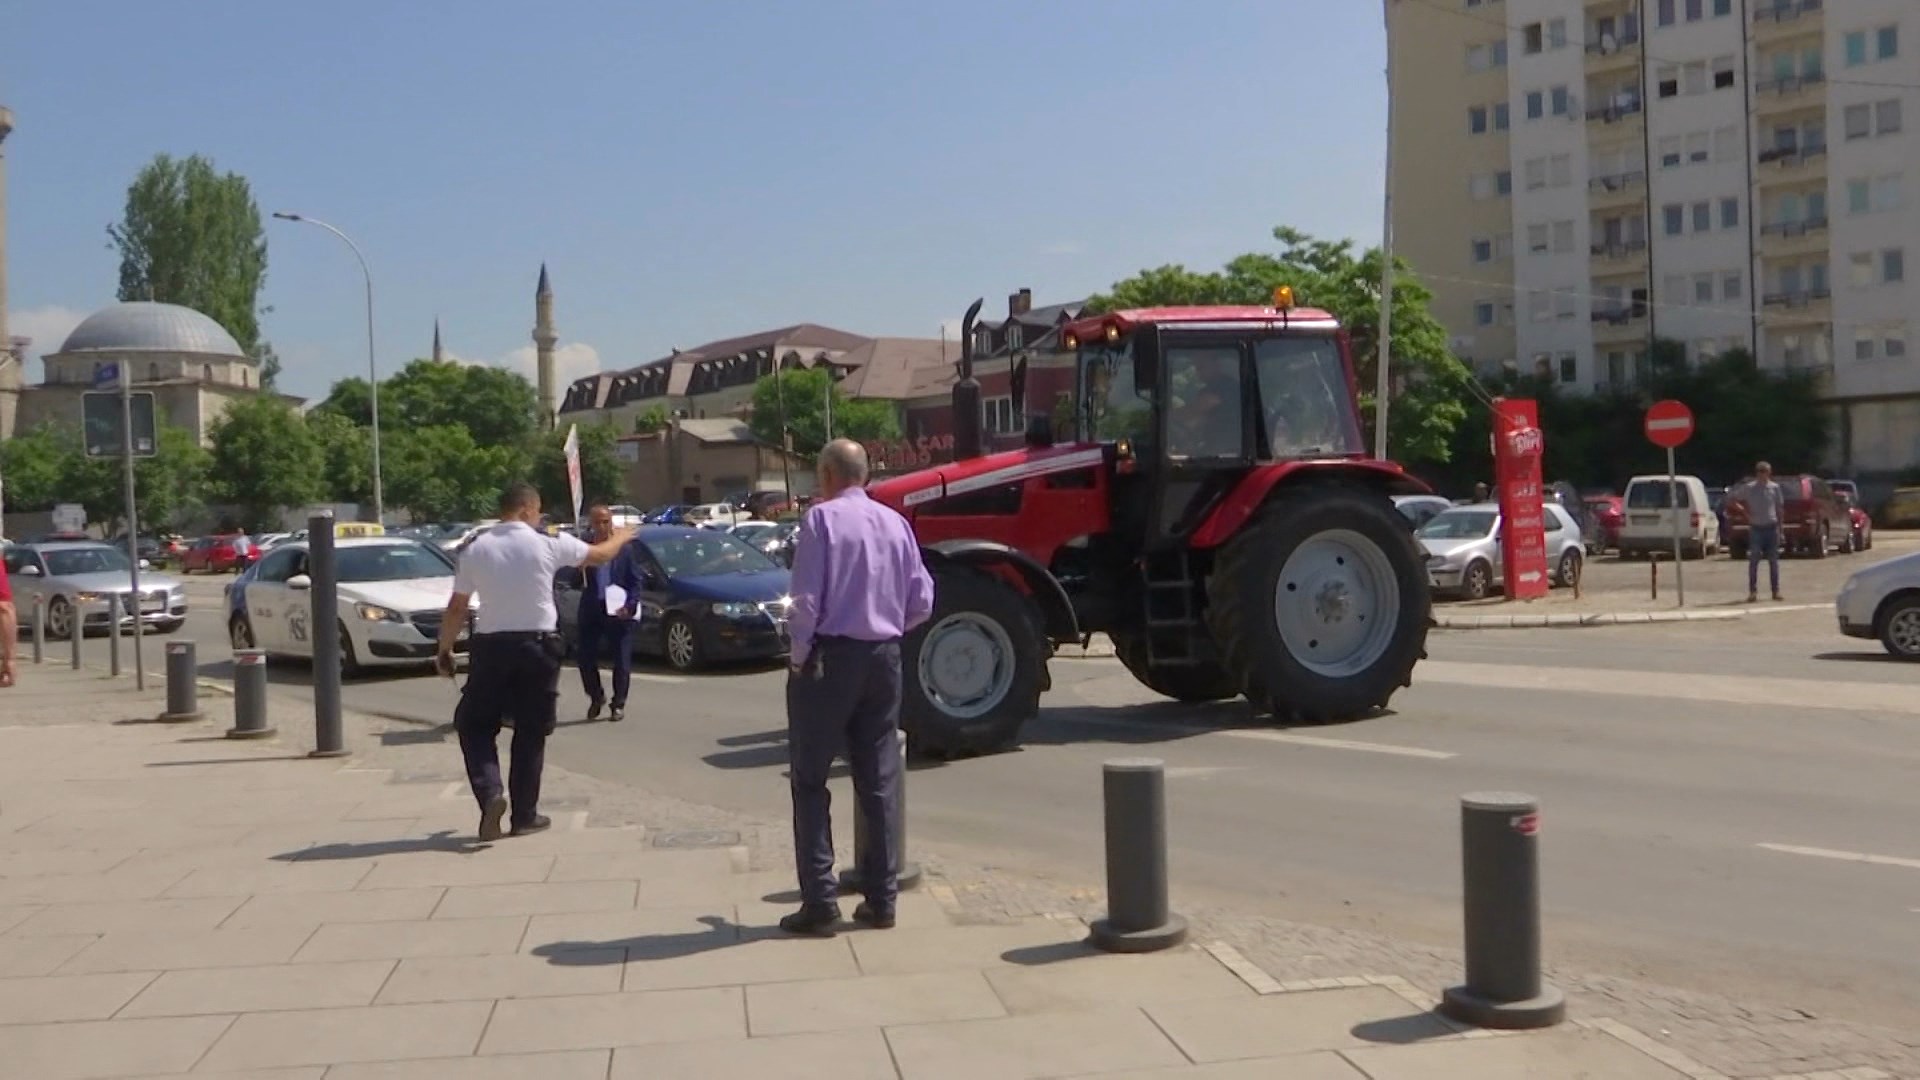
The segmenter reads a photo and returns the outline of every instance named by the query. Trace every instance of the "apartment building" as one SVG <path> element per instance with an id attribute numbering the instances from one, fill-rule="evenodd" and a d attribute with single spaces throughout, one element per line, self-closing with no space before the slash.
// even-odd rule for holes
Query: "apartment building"
<path id="1" fill-rule="evenodd" d="M 1752 351 L 1764 367 L 1817 370 L 1840 421 L 1832 465 L 1873 474 L 1920 464 L 1920 366 L 1909 347 L 1920 312 L 1920 285 L 1906 271 L 1907 251 L 1920 247 L 1920 2 L 1901 0 L 1387 0 L 1393 76 L 1396 246 L 1426 279 L 1458 353 L 1482 372 L 1511 370 L 1550 376 L 1571 392 L 1631 386 L 1647 378 L 1649 345 L 1656 337 L 1684 342 L 1691 362 L 1737 346 Z"/>

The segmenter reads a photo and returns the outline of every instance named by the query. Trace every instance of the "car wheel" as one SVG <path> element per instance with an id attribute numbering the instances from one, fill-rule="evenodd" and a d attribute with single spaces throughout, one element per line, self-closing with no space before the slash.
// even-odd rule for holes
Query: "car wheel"
<path id="1" fill-rule="evenodd" d="M 1557 584 L 1562 587 L 1572 588 L 1578 584 L 1583 570 L 1583 560 L 1579 552 L 1570 549 L 1561 556 L 1557 573 Z"/>
<path id="2" fill-rule="evenodd" d="M 1912 660 L 1920 659 L 1920 596 L 1909 595 L 1891 602 L 1879 615 L 1879 636 L 1887 653 L 1896 657 Z"/>
<path id="3" fill-rule="evenodd" d="M 1810 554 L 1814 559 L 1823 559 L 1828 557 L 1831 547 L 1830 527 L 1823 525 L 1814 541 Z"/>
<path id="4" fill-rule="evenodd" d="M 246 615 L 235 615 L 230 621 L 229 631 L 231 649 L 235 652 L 256 649 L 255 639 L 249 620 Z"/>
<path id="5" fill-rule="evenodd" d="M 666 658 L 671 667 L 679 671 L 692 671 L 700 665 L 700 651 L 697 630 L 685 616 L 674 614 L 669 617 L 663 629 L 663 641 Z"/>
<path id="6" fill-rule="evenodd" d="M 1483 560 L 1475 560 L 1469 564 L 1463 574 L 1461 590 L 1464 597 L 1470 600 L 1483 600 L 1490 594 L 1492 587 L 1491 565 Z"/>
<path id="7" fill-rule="evenodd" d="M 343 623 L 338 628 L 340 641 L 339 650 L 339 664 L 341 679 L 346 680 L 356 678 L 365 672 L 355 653 L 351 638 Z"/>

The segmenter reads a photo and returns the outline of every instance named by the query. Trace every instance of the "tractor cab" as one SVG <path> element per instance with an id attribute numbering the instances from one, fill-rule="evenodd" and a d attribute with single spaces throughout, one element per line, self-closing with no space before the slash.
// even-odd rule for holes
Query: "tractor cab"
<path id="1" fill-rule="evenodd" d="M 1209 307 L 1128 311 L 1084 319 L 1068 327 L 1065 340 L 1078 351 L 1079 439 L 1114 447 L 1116 532 L 1135 536 L 1146 550 L 1183 543 L 1252 469 L 1281 462 L 1366 458 L 1364 439 L 1354 401 L 1346 335 L 1327 312 L 1293 308 L 1290 289 L 1281 288 L 1272 307 Z"/>

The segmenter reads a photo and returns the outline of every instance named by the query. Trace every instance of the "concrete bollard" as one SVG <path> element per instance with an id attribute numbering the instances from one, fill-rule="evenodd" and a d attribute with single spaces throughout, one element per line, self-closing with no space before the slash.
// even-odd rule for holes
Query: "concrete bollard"
<path id="1" fill-rule="evenodd" d="M 36 594 L 33 599 L 31 615 L 32 659 L 33 664 L 40 664 L 44 662 L 45 629 L 45 607 L 42 596 Z"/>
<path id="2" fill-rule="evenodd" d="M 122 674 L 120 631 L 116 617 L 115 602 L 110 600 L 107 606 L 110 666 L 110 675 L 116 679 Z"/>
<path id="3" fill-rule="evenodd" d="M 897 887 L 902 891 L 913 889 L 921 883 L 923 876 L 921 867 L 907 858 L 906 829 L 906 778 L 907 740 L 904 732 L 896 731 L 898 751 L 900 759 L 900 772 L 893 829 L 894 864 L 897 871 Z M 864 816 L 856 808 L 854 815 L 854 863 L 840 872 L 839 885 L 843 893 L 861 893 L 864 877 L 859 867 L 860 855 L 866 851 L 869 840 Z"/>
<path id="4" fill-rule="evenodd" d="M 313 697 L 315 713 L 315 749 L 308 754 L 315 758 L 345 757 L 341 705 L 341 632 L 338 617 L 337 571 L 334 518 L 331 511 L 323 511 L 308 518 L 309 607 L 312 642 Z"/>
<path id="5" fill-rule="evenodd" d="M 189 640 L 169 641 L 165 646 L 166 669 L 166 710 L 158 719 L 163 722 L 186 722 L 203 719 L 197 703 L 198 678 L 195 643 Z"/>
<path id="6" fill-rule="evenodd" d="M 1186 920 L 1169 910 L 1168 863 L 1164 763 L 1156 758 L 1113 759 L 1103 765 L 1104 818 L 1108 916 L 1091 924 L 1090 943 L 1109 952 L 1142 953 L 1174 947 L 1187 938 Z"/>
<path id="7" fill-rule="evenodd" d="M 1538 858 L 1539 803 L 1532 796 L 1514 793 L 1474 793 L 1461 798 L 1461 821 L 1466 983 L 1444 990 L 1440 1011 L 1455 1020 L 1484 1028 L 1527 1029 L 1549 1027 L 1564 1020 L 1564 994 L 1542 980 Z"/>
<path id="8" fill-rule="evenodd" d="M 85 605 L 75 602 L 72 606 L 69 630 L 70 656 L 70 665 L 72 670 L 77 671 L 82 668 L 82 659 L 85 621 Z"/>
<path id="9" fill-rule="evenodd" d="M 254 649 L 235 652 L 233 685 L 235 725 L 225 734 L 228 739 L 252 739 L 272 737 L 277 731 L 267 723 L 267 680 L 266 655 L 263 650 Z"/>

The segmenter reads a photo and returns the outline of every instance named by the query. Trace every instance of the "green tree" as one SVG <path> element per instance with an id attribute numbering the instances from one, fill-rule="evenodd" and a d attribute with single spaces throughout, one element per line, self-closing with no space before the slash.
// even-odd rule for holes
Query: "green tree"
<path id="1" fill-rule="evenodd" d="M 323 458 L 323 485 L 328 499 L 339 502 L 358 503 L 371 501 L 372 460 L 370 431 L 341 413 L 317 407 L 306 416 L 307 425 L 320 445 Z"/>
<path id="2" fill-rule="evenodd" d="M 272 386 L 280 368 L 278 357 L 260 335 L 258 295 L 267 271 L 267 248 L 260 214 L 246 179 L 238 174 L 217 172 L 212 161 L 197 154 L 180 160 L 161 153 L 142 169 L 128 188 L 123 218 L 106 229 L 120 257 L 118 299 L 147 300 L 183 305 L 207 315 L 224 327 L 248 355 L 261 362 L 262 386 Z"/>
<path id="3" fill-rule="evenodd" d="M 756 438 L 770 445 L 781 446 L 780 416 L 782 395 L 788 426 L 792 433 L 795 453 L 816 454 L 826 440 L 825 404 L 831 377 L 824 368 L 810 369 L 789 369 L 760 378 L 754 387 L 749 425 Z M 849 400 L 835 383 L 831 389 L 834 436 L 863 441 L 900 438 L 900 429 L 894 405 L 883 401 Z"/>
<path id="4" fill-rule="evenodd" d="M 87 458 L 78 429 L 55 424 L 47 424 L 0 444 L 0 473 L 6 477 L 8 506 L 15 509 L 45 511 L 60 503 L 77 502 L 86 508 L 89 520 L 116 530 L 124 525 L 124 473 L 120 457 Z M 203 510 L 210 457 L 188 430 L 162 423 L 157 434 L 156 454 L 135 460 L 136 495 L 142 530 L 170 528 Z"/>
<path id="5" fill-rule="evenodd" d="M 1378 247 L 1356 253 L 1352 241 L 1323 241 L 1283 225 L 1272 232 L 1281 249 L 1276 253 L 1248 253 L 1235 258 L 1219 271 L 1192 271 L 1176 264 L 1143 271 L 1088 301 L 1093 312 L 1168 305 L 1269 304 L 1278 285 L 1291 285 L 1298 304 L 1329 310 L 1351 334 L 1354 369 L 1362 390 L 1360 403 L 1371 434 L 1378 355 L 1380 288 L 1385 262 Z M 1445 462 L 1454 447 L 1450 435 L 1467 419 L 1471 399 L 1468 370 L 1451 353 L 1444 328 L 1430 313 L 1431 294 L 1417 279 L 1404 259 L 1396 259 L 1391 334 L 1392 371 L 1406 376 L 1396 393 L 1389 415 L 1389 452 L 1401 460 Z"/>
<path id="6" fill-rule="evenodd" d="M 625 468 L 618 456 L 618 433 L 611 424 L 591 424 L 578 427 L 583 497 L 583 507 L 598 502 L 625 502 Z M 571 511 L 571 497 L 564 452 L 565 430 L 558 430 L 542 435 L 535 443 L 530 470 L 533 482 L 539 488 L 545 509 L 557 519 L 567 518 Z"/>
<path id="7" fill-rule="evenodd" d="M 44 423 L 0 443 L 0 477 L 4 477 L 7 509 L 28 512 L 43 512 L 62 502 L 68 501 L 69 482 L 73 459 L 80 454 L 81 435 L 76 428 Z"/>
<path id="8" fill-rule="evenodd" d="M 454 425 L 465 428 L 477 444 L 484 446 L 521 446 L 536 429 L 537 393 L 531 382 L 517 373 L 495 367 L 416 358 L 381 386 L 382 426 L 424 428 Z"/>
<path id="9" fill-rule="evenodd" d="M 665 429 L 670 423 L 670 417 L 667 408 L 663 405 L 654 405 L 636 416 L 633 426 L 634 434 L 648 434 Z"/>
<path id="10" fill-rule="evenodd" d="M 310 411 L 310 415 L 328 413 L 340 416 L 357 426 L 368 427 L 371 423 L 371 389 L 367 380 L 355 377 L 337 380 L 332 386 L 327 397 Z"/>
<path id="11" fill-rule="evenodd" d="M 283 400 L 265 395 L 234 401 L 210 428 L 213 489 L 218 499 L 238 506 L 242 524 L 252 528 L 276 524 L 277 512 L 318 501 L 326 494 L 324 484 L 325 458 L 319 440 L 301 415 Z"/>
<path id="12" fill-rule="evenodd" d="M 383 431 L 382 462 L 384 491 L 390 504 L 407 507 L 416 521 L 463 520 L 490 514 L 504 485 L 524 472 L 522 446 L 479 446 L 465 427 L 452 424 L 421 428 L 396 427 L 389 436 Z"/>

